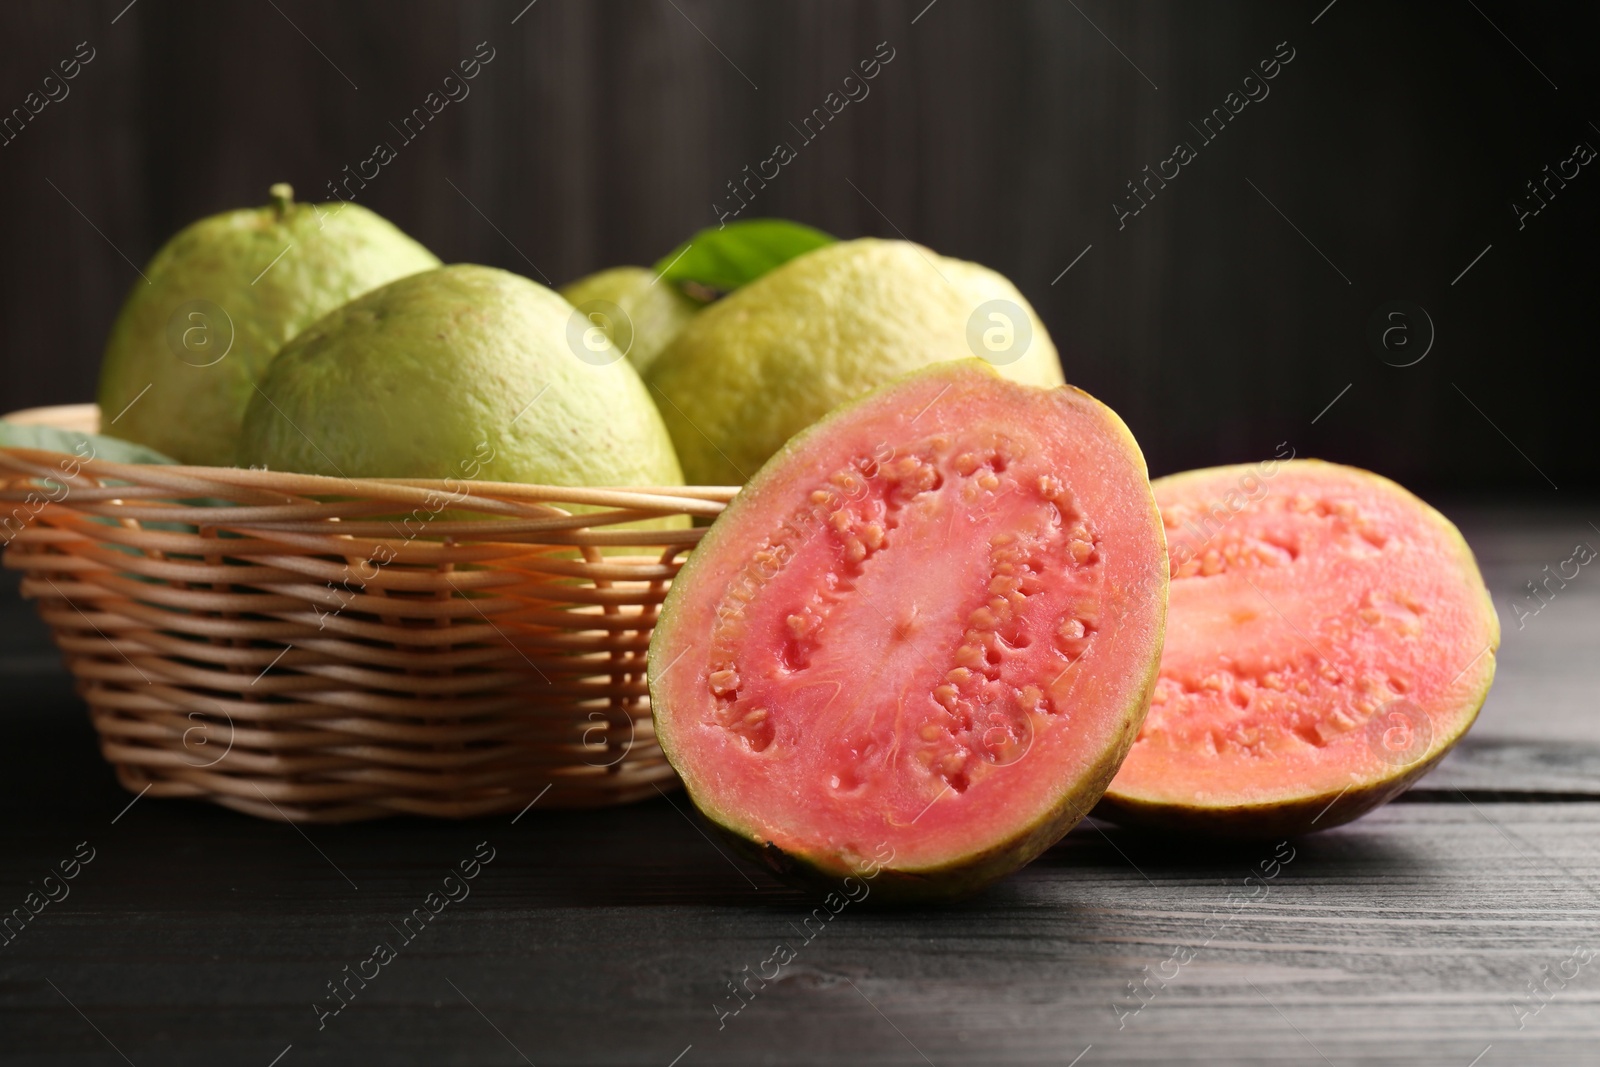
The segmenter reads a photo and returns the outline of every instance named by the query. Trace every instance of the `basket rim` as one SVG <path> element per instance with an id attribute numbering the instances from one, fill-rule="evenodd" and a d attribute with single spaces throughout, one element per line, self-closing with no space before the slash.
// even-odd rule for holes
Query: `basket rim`
<path id="1" fill-rule="evenodd" d="M 26 468 L 43 463 L 59 464 L 55 457 L 68 458 L 97 477 L 129 482 L 135 486 L 164 488 L 190 496 L 218 495 L 210 488 L 245 489 L 260 493 L 302 496 L 356 495 L 399 503 L 424 503 L 434 494 L 444 491 L 459 499 L 476 497 L 520 503 L 566 503 L 650 510 L 680 510 L 699 515 L 705 506 L 727 504 L 739 491 L 739 486 L 574 486 L 452 478 L 440 479 L 329 476 L 233 467 L 174 464 L 128 464 L 46 449 L 0 446 L 0 465 L 29 473 Z M 54 426 L 59 422 L 98 423 L 98 404 L 88 403 L 27 408 L 0 415 L 3 419 L 23 425 Z M 61 477 L 59 470 L 39 469 L 40 477 Z M 708 517 L 720 513 L 722 508 L 713 506 L 703 511 Z"/>

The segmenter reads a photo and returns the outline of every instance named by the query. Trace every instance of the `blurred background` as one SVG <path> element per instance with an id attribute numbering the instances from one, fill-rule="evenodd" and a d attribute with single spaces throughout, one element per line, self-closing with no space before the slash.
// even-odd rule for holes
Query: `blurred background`
<path id="1" fill-rule="evenodd" d="M 284 0 L 9 2 L 0 16 L 0 409 L 92 399 L 105 332 L 143 262 L 178 228 L 199 216 L 265 201 L 269 183 L 292 181 L 300 199 L 319 199 L 386 141 L 398 152 L 356 195 L 449 261 L 486 262 L 556 284 L 613 263 L 649 263 L 736 204 L 728 188 L 787 141 L 797 153 L 740 216 L 789 216 L 841 236 L 902 236 L 1003 271 L 1033 301 L 1061 350 L 1066 376 L 1118 409 L 1140 439 L 1153 473 L 1274 456 L 1279 447 L 1374 468 L 1426 493 L 1547 496 L 1595 489 L 1593 386 L 1581 386 L 1581 366 L 1592 363 L 1600 134 L 1592 55 L 1600 11 L 1594 4 L 1302 2 L 1125 3 L 1091 0 L 740 3 L 735 0 L 553 0 L 451 3 Z M 494 58 L 413 140 L 395 128 L 474 53 Z M 877 77 L 808 141 L 797 127 L 866 60 L 891 55 Z M 43 82 L 74 56 L 82 65 L 71 82 Z M 1194 158 L 1166 164 L 1182 141 Z"/>

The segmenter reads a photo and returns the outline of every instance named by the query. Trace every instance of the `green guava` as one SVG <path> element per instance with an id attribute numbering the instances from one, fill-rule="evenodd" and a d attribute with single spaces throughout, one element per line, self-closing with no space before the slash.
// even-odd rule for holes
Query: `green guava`
<path id="1" fill-rule="evenodd" d="M 346 477 L 450 478 L 576 486 L 669 486 L 682 484 L 681 471 L 661 419 L 636 372 L 616 350 L 595 351 L 573 342 L 575 309 L 555 292 L 511 272 L 464 263 L 400 278 L 330 312 L 295 336 L 270 367 L 245 415 L 237 462 L 274 469 Z"/>
<path id="2" fill-rule="evenodd" d="M 797 881 L 864 879 L 883 897 L 937 897 L 968 893 L 1032 860 L 1085 816 L 1114 776 L 1145 715 L 1162 647 L 1167 567 L 1161 524 L 1136 441 L 1113 412 L 1080 390 L 1019 385 L 970 359 L 922 369 L 841 407 L 787 443 L 745 486 L 694 549 L 666 599 L 649 650 L 650 691 L 658 741 L 699 811 L 746 849 Z"/>
<path id="3" fill-rule="evenodd" d="M 646 375 L 692 484 L 741 484 L 790 438 L 834 407 L 915 368 L 946 360 L 982 356 L 1006 378 L 1029 385 L 1054 386 L 1064 382 L 1057 354 L 1045 328 L 1020 292 L 1005 277 L 978 265 L 941 256 L 910 242 L 864 239 L 828 245 L 795 258 L 702 310 L 659 356 Z"/>
<path id="4" fill-rule="evenodd" d="M 559 293 L 583 313 L 621 350 L 639 373 L 644 374 L 666 346 L 700 309 L 700 305 L 644 267 L 620 266 L 586 276 L 561 287 Z M 621 322 L 613 309 L 621 309 Z"/>
<path id="5" fill-rule="evenodd" d="M 396 278 L 438 266 L 439 259 L 383 218 L 356 204 L 320 205 L 294 203 L 289 185 L 273 185 L 271 205 L 227 212 L 194 222 L 172 237 L 154 256 L 122 306 L 108 340 L 97 394 L 107 431 L 193 464 L 224 465 L 233 461 L 242 417 L 267 366 L 283 345 L 318 317 L 348 300 Z"/>

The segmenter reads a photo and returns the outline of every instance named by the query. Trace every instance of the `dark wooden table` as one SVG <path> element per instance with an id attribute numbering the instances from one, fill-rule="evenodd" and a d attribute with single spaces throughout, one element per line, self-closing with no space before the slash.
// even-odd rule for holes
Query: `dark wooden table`
<path id="1" fill-rule="evenodd" d="M 1242 888 L 1272 846 L 1221 847 L 1146 838 L 1089 821 L 1022 873 L 966 903 L 904 912 L 848 906 L 807 941 L 800 922 L 817 902 L 726 854 L 690 816 L 681 794 L 620 810 L 448 823 L 411 820 L 297 829 L 194 803 L 134 798 L 116 786 L 45 633 L 8 579 L 0 599 L 0 909 L 16 908 L 62 860 L 89 854 L 64 898 L 46 905 L 0 952 L 0 1061 L 9 1064 L 631 1064 L 650 1065 L 837 1063 L 952 1064 L 1270 1063 L 1498 1065 L 1600 1063 L 1600 574 L 1586 569 L 1520 629 L 1510 607 L 1526 582 L 1568 557 L 1577 541 L 1600 546 L 1600 506 L 1567 510 L 1449 507 L 1478 552 L 1506 627 L 1497 685 L 1471 737 L 1411 794 L 1354 824 L 1302 839 L 1265 891 Z M 405 944 L 395 929 L 460 860 L 493 852 L 469 890 Z M 379 940 L 401 947 L 336 1016 L 327 985 L 364 965 Z M 730 984 L 758 970 L 781 941 L 799 955 L 735 1014 Z"/>

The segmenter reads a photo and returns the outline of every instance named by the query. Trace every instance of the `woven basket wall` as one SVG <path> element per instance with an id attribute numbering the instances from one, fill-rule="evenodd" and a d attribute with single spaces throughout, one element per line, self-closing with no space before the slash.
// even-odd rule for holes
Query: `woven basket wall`
<path id="1" fill-rule="evenodd" d="M 618 530 L 619 524 L 664 516 L 715 516 L 736 491 L 728 488 L 577 489 L 495 483 L 330 478 L 224 468 L 124 465 L 16 448 L 0 450 L 0 519 L 5 519 L 5 566 L 22 572 L 22 593 L 35 600 L 89 707 L 104 752 L 125 788 L 154 796 L 202 798 L 265 818 L 334 822 L 410 813 L 451 818 L 519 811 L 536 798 L 543 807 L 628 803 L 676 784 L 652 733 L 644 658 L 660 603 L 700 529 Z M 8 415 L 8 419 L 93 431 L 99 413 L 87 404 Z M 603 509 L 574 515 L 573 504 Z"/>

